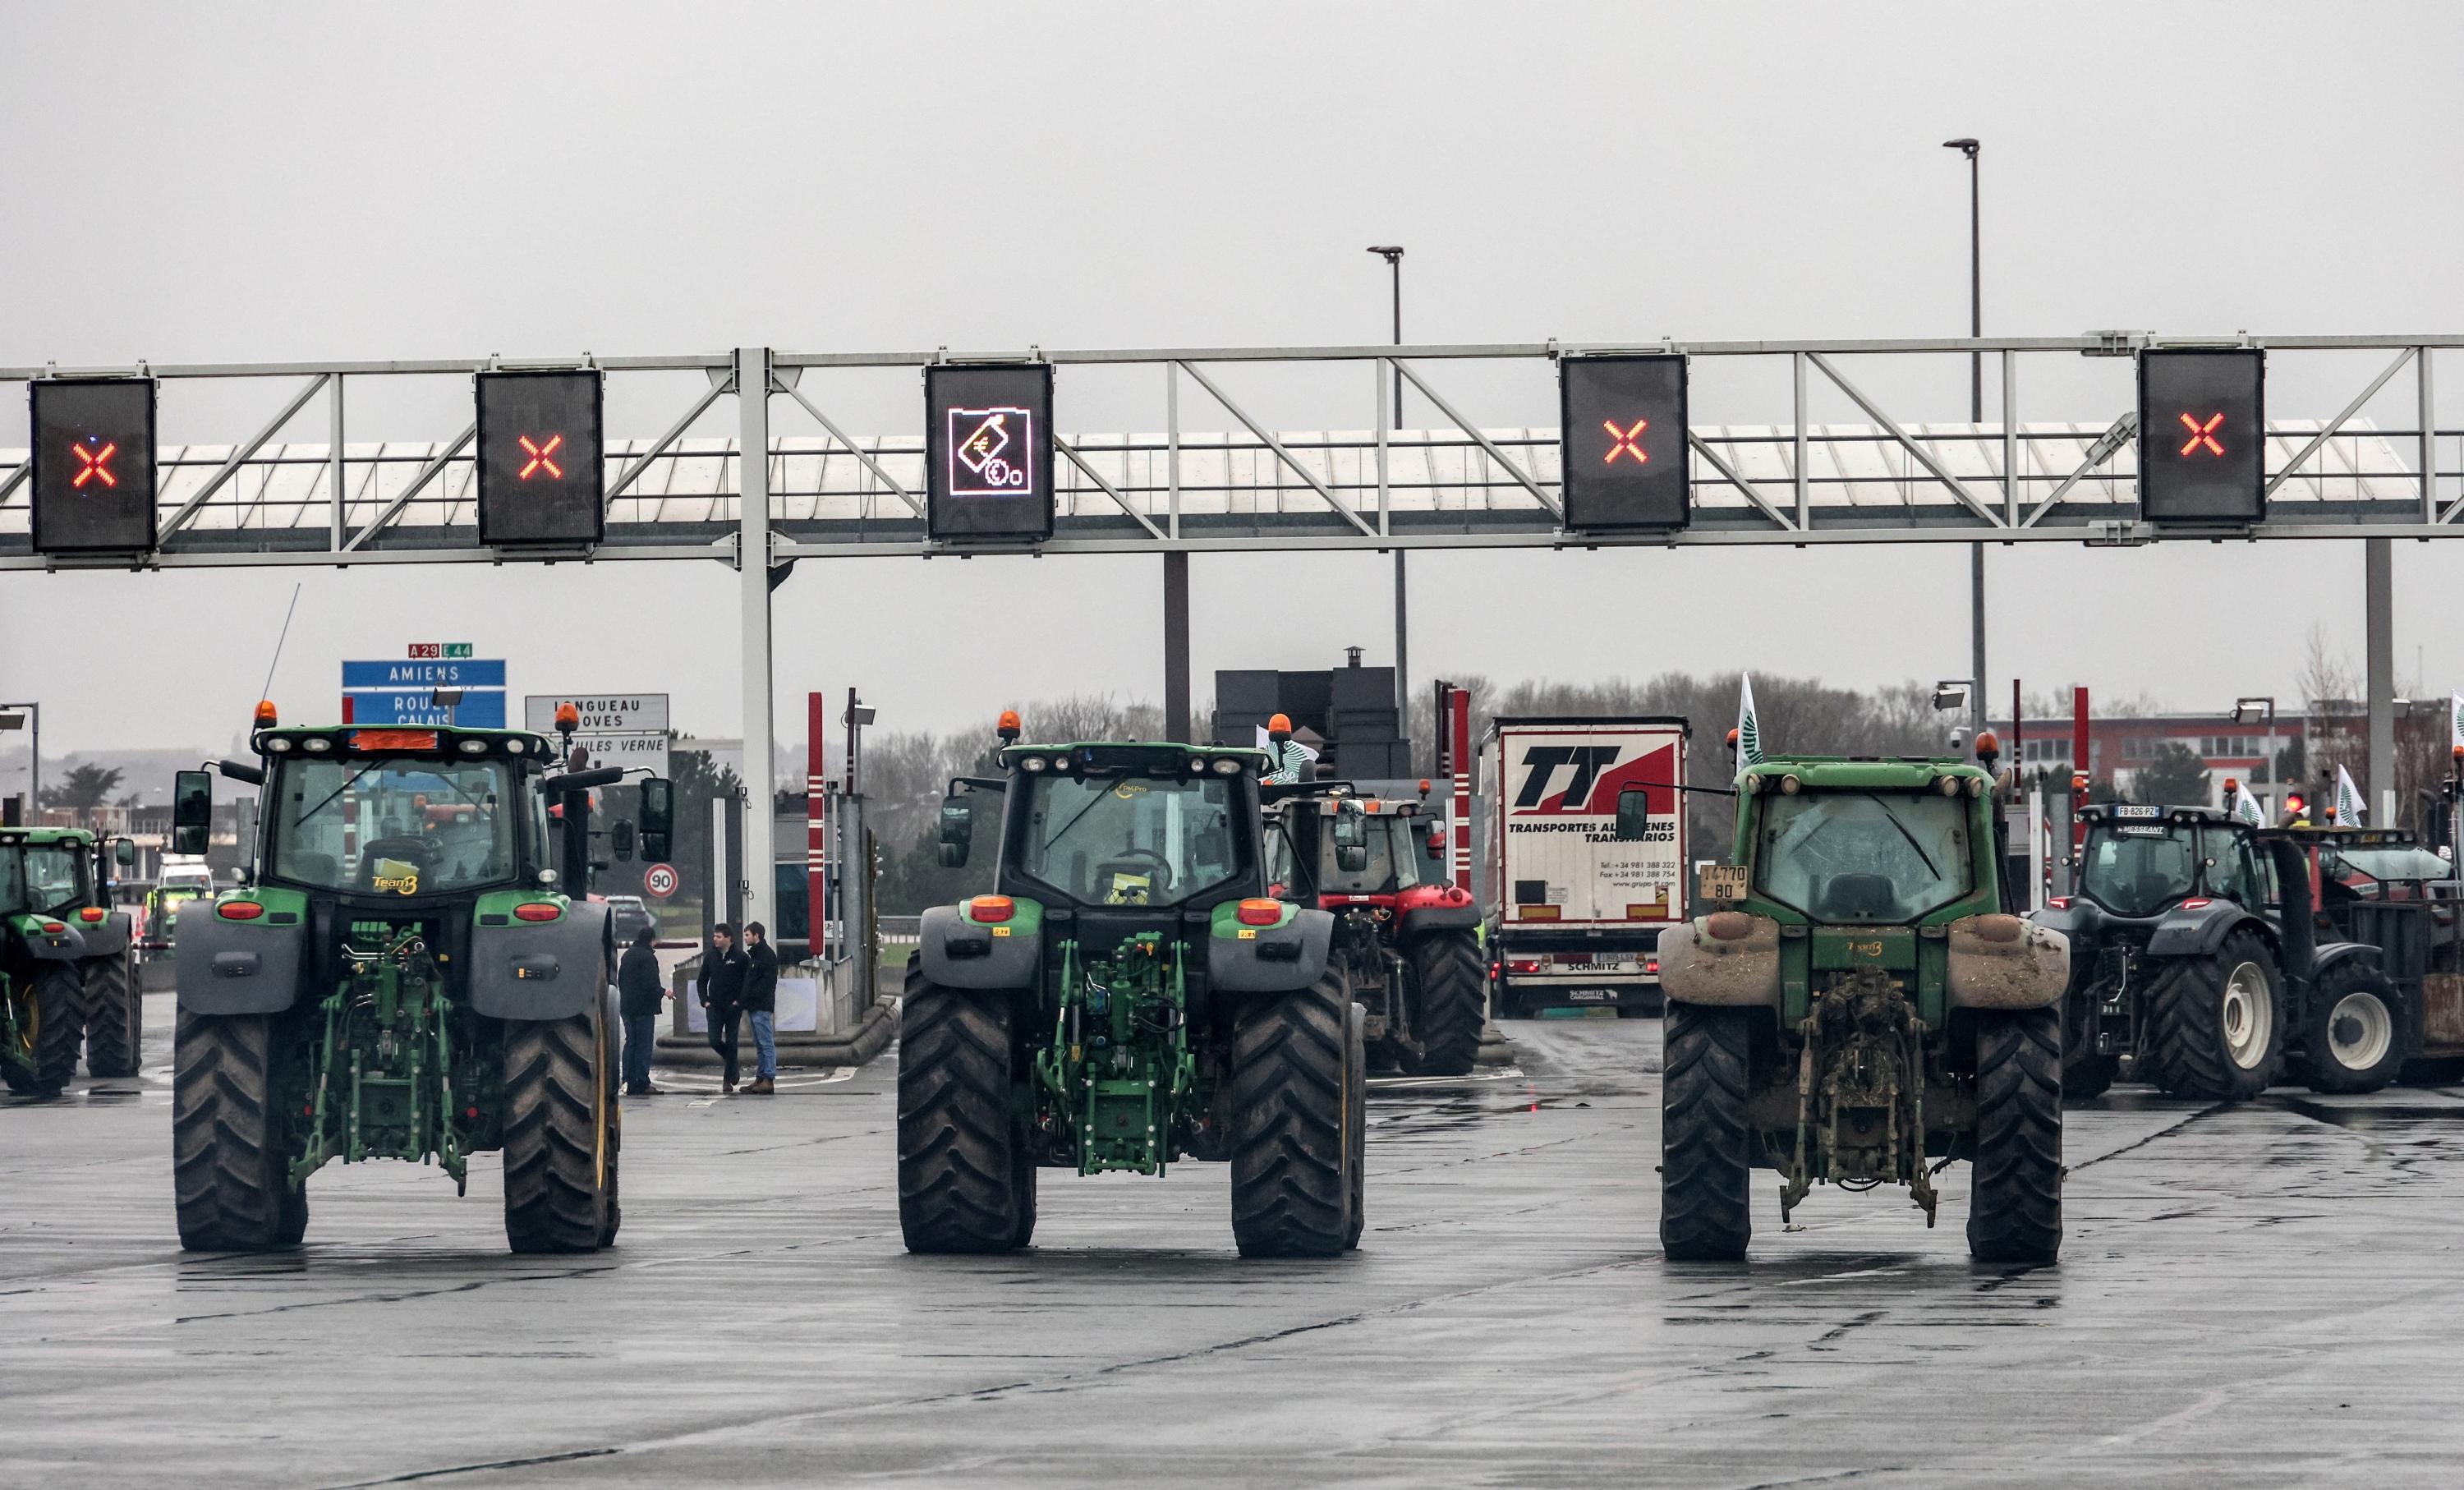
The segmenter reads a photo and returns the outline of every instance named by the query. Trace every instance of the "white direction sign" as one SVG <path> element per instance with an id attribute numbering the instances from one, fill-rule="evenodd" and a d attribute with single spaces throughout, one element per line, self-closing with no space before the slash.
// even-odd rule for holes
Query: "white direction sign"
<path id="1" fill-rule="evenodd" d="M 581 718 L 576 734 L 664 734 L 671 728 L 669 694 L 625 694 L 601 692 L 525 696 L 525 728 L 545 734 L 554 731 L 556 711 L 561 704 L 573 703 Z"/>
<path id="2" fill-rule="evenodd" d="M 591 764 L 647 770 L 661 777 L 669 776 L 669 694 L 620 694 L 616 693 L 525 695 L 524 720 L 527 728 L 561 742 L 555 732 L 555 715 L 560 705 L 573 703 L 580 718 L 572 742 L 587 751 Z"/>

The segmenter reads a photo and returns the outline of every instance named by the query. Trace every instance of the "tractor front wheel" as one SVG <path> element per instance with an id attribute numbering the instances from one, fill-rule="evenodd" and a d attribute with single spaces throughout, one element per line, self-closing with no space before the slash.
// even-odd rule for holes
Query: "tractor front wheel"
<path id="1" fill-rule="evenodd" d="M 1670 1261 L 1735 1261 L 1744 1260 L 1750 1235 L 1749 1176 L 1753 1137 L 1747 1121 L 1751 1039 L 1750 1011 L 1669 1001 L 1663 1025 L 1662 1139 L 1661 1239 Z"/>
<path id="2" fill-rule="evenodd" d="M 897 1125 L 899 1214 L 905 1245 L 912 1252 L 979 1254 L 1013 1250 L 1028 1244 L 1036 1222 L 1036 1171 L 1026 1119 L 1013 1096 L 1012 998 L 1007 993 L 955 990 L 930 983 L 917 967 L 911 967 L 900 1010 Z"/>
<path id="3" fill-rule="evenodd" d="M 56 1096 L 64 1090 L 73 1078 L 83 1037 L 81 975 L 76 963 L 45 962 L 36 965 L 31 987 L 35 1027 L 32 1040 L 32 1066 L 22 1081 L 11 1078 L 11 1090 L 38 1096 Z"/>
<path id="4" fill-rule="evenodd" d="M 1486 1005 L 1486 990 L 1482 952 L 1473 933 L 1467 930 L 1434 931 L 1416 938 L 1407 949 L 1415 1004 L 1411 1011 L 1410 1028 L 1418 1048 L 1405 1047 L 1399 1064 L 1406 1075 L 1463 1076 L 1471 1073 L 1478 1056 Z"/>
<path id="5" fill-rule="evenodd" d="M 259 1015 L 203 1015 L 182 1011 L 176 1023 L 173 1112 L 175 1206 L 182 1247 L 190 1251 L 251 1252 L 297 1243 L 308 1217 L 305 1194 L 290 1183 L 288 1103 L 278 1077 L 279 1049 L 274 1017 Z"/>
<path id="6" fill-rule="evenodd" d="M 2211 1102 L 2247 1100 L 2260 1094 L 2272 1079 L 2283 1041 L 2281 983 L 2272 951 L 2254 931 L 2233 931 L 2213 954 L 2178 958 L 2157 975 L 2146 996 L 2145 1061 L 2158 1086 L 2169 1094 Z"/>
<path id="7" fill-rule="evenodd" d="M 503 1162 L 505 1231 L 515 1253 L 578 1253 L 597 1250 L 612 1238 L 615 1230 L 618 1153 L 614 1142 L 611 1031 L 604 994 L 592 1011 L 561 1019 L 507 1021 L 503 1062 Z"/>
<path id="8" fill-rule="evenodd" d="M 1351 1141 L 1351 1113 L 1365 1093 L 1365 1064 L 1356 1064 L 1346 1048 L 1352 1006 L 1338 988 L 1323 982 L 1311 988 L 1259 998 L 1241 1018 L 1234 1035 L 1229 1085 L 1232 1112 L 1232 1210 L 1235 1239 L 1243 1257 L 1327 1257 L 1341 1254 L 1354 1241 L 1353 1194 L 1358 1170 Z"/>
<path id="9" fill-rule="evenodd" d="M 84 1038 L 89 1073 L 96 1078 L 121 1078 L 139 1075 L 142 1059 L 142 997 L 132 951 L 116 955 L 93 959 L 81 964 L 85 997 Z"/>
<path id="10" fill-rule="evenodd" d="M 2346 960 L 2326 971 L 2313 989 L 2302 1063 L 2309 1086 L 2320 1093 L 2351 1094 L 2379 1090 L 2395 1081 L 2405 1059 L 2407 1035 L 2401 997 L 2383 972 L 2355 960 Z"/>
<path id="11" fill-rule="evenodd" d="M 2048 1009 L 1978 1015 L 1976 1029 L 1976 1128 L 1972 1160 L 1973 1183 L 1967 1233 L 1971 1254 L 1980 1262 L 2048 1264 L 2057 1260 L 2062 1237 L 2060 1206 L 2062 1068 L 2061 1023 L 2057 1009 Z"/>

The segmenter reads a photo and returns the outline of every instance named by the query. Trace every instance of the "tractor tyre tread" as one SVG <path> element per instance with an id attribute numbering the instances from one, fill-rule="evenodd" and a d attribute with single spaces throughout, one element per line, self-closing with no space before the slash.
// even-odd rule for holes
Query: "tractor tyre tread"
<path id="1" fill-rule="evenodd" d="M 33 993 L 40 1009 L 32 1089 L 45 1095 L 55 1095 L 64 1090 L 72 1080 L 82 1045 L 84 1025 L 82 977 L 77 964 L 63 962 L 39 963 L 33 977 Z"/>
<path id="2" fill-rule="evenodd" d="M 1970 1253 L 1978 1261 L 2047 1265 L 2057 1260 L 2061 1243 L 2062 1119 L 2063 1078 L 2060 1019 L 2056 1009 L 1980 1015 L 1976 1027 L 1976 1099 L 1972 1193 L 1967 1231 Z"/>
<path id="3" fill-rule="evenodd" d="M 1011 997 L 1004 993 L 952 990 L 928 982 L 919 967 L 910 967 L 900 1012 L 897 1116 L 898 1200 L 902 1236 L 909 1251 L 929 1254 L 982 1254 L 1011 1251 L 1025 1244 L 1033 1232 L 1035 1169 L 1026 1130 L 1013 1101 L 1014 1047 Z"/>
<path id="4" fill-rule="evenodd" d="M 1661 1242 L 1671 1261 L 1732 1261 L 1744 1260 L 1750 1236 L 1749 1180 L 1753 1135 L 1748 1125 L 1751 1034 L 1748 1011 L 1669 1001 L 1664 1019 Z"/>
<path id="5" fill-rule="evenodd" d="M 1469 930 L 1433 931 L 1415 939 L 1406 951 L 1418 997 L 1411 1028 L 1419 1047 L 1417 1056 L 1406 1048 L 1399 1064 L 1406 1075 L 1468 1076 L 1477 1063 L 1487 1000 L 1485 971 L 1478 942 Z"/>
<path id="6" fill-rule="evenodd" d="M 307 1221 L 304 1193 L 295 1189 L 288 1174 L 287 1124 L 276 1105 L 286 1101 L 276 1083 L 275 1019 L 262 1015 L 209 1016 L 182 1011 L 175 1032 L 173 1128 L 175 1205 L 181 1244 L 187 1251 L 259 1252 L 297 1242 Z"/>
<path id="7" fill-rule="evenodd" d="M 2156 1085 L 2169 1095 L 2211 1102 L 2242 1101 L 2257 1096 L 2269 1083 L 2283 1041 L 2283 1000 L 2277 977 L 2271 977 L 2271 997 L 2274 1000 L 2270 1055 L 2255 1068 L 2245 1070 L 2233 1064 L 2224 1049 L 2223 1006 L 2229 970 L 2244 960 L 2256 961 L 2274 975 L 2275 959 L 2265 945 L 2253 931 L 2236 931 L 2211 954 L 2175 958 L 2152 980 L 2145 997 L 2145 1063 Z"/>
<path id="8" fill-rule="evenodd" d="M 519 1254 L 582 1253 L 599 1249 L 608 1227 L 613 1173 L 602 1170 L 606 1081 L 605 1036 L 593 1012 L 562 1019 L 507 1021 L 503 1062 L 503 1169 L 505 1231 L 511 1250 Z"/>
<path id="9" fill-rule="evenodd" d="M 2359 961 L 2347 960 L 2330 969 L 2315 985 L 2310 997 L 2314 1010 L 2306 1022 L 2301 1074 L 2305 1084 L 2314 1091 L 2324 1094 L 2364 1094 L 2381 1089 L 2396 1081 L 2405 1063 L 2407 1018 L 2401 996 L 2382 972 Z M 2365 1070 L 2343 1066 L 2331 1058 L 2329 1017 L 2342 998 L 2358 992 L 2369 992 L 2385 1005 L 2393 1030 L 2388 1049 L 2378 1063 Z"/>
<path id="10" fill-rule="evenodd" d="M 121 1078 L 139 1075 L 142 1060 L 142 1001 L 131 953 L 92 960 L 82 966 L 86 991 L 85 1041 L 88 1071 L 95 1078 Z"/>
<path id="11" fill-rule="evenodd" d="M 1232 1219 L 1236 1242 L 1243 1258 L 1338 1256 L 1349 1245 L 1351 1166 L 1347 1163 L 1350 1064 L 1345 1042 L 1351 1005 L 1338 985 L 1323 979 L 1311 988 L 1264 997 L 1243 1012 L 1235 1029 L 1230 1066 Z"/>

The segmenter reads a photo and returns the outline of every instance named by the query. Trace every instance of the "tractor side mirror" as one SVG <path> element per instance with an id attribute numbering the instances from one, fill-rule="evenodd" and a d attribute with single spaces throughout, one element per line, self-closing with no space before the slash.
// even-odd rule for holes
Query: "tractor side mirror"
<path id="1" fill-rule="evenodd" d="M 608 835 L 612 853 L 616 861 L 630 861 L 633 857 L 636 842 L 636 829 L 632 822 L 620 820 L 610 823 Z"/>
<path id="2" fill-rule="evenodd" d="M 1337 870 L 1350 873 L 1366 871 L 1368 864 L 1368 850 L 1366 839 L 1366 821 L 1363 814 L 1338 807 L 1332 818 L 1331 834 Z"/>
<path id="3" fill-rule="evenodd" d="M 1335 851 L 1337 868 L 1342 872 L 1351 873 L 1364 872 L 1368 866 L 1368 850 L 1364 844 L 1337 844 Z"/>
<path id="4" fill-rule="evenodd" d="M 949 867 L 962 866 L 967 863 L 973 837 L 972 805 L 960 798 L 945 798 L 941 806 L 939 822 L 939 859 L 942 866 Z"/>
<path id="5" fill-rule="evenodd" d="M 1625 789 L 1618 794 L 1614 839 L 1619 842 L 1642 842 L 1647 838 L 1649 826 L 1648 794 L 1640 789 Z"/>
<path id="6" fill-rule="evenodd" d="M 204 855 L 209 851 L 212 811 L 211 776 L 206 771 L 180 771 L 175 776 L 171 852 L 187 855 Z"/>
<path id="7" fill-rule="evenodd" d="M 639 845 L 643 857 L 653 863 L 664 863 L 671 858 L 673 825 L 673 784 L 669 778 L 652 777 L 640 783 Z M 626 847 L 630 847 L 631 824 L 624 824 L 627 829 Z"/>
<path id="8" fill-rule="evenodd" d="M 115 864 L 121 868 L 131 868 L 137 864 L 137 846 L 133 841 L 125 837 L 115 840 L 113 850 L 113 859 Z"/>

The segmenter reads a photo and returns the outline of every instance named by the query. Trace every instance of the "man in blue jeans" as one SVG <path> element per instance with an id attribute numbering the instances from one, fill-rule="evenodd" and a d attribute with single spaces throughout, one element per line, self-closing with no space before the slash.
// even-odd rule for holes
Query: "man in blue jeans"
<path id="1" fill-rule="evenodd" d="M 623 1053 L 626 1095 L 637 1096 L 660 1094 L 650 1082 L 650 1059 L 661 1004 L 665 996 L 654 949 L 655 932 L 646 925 L 624 953 L 617 973 L 625 1037 Z"/>
<path id="2" fill-rule="evenodd" d="M 760 922 L 748 922 L 744 928 L 745 962 L 740 999 L 753 1033 L 757 1053 L 757 1078 L 743 1088 L 747 1095 L 774 1095 L 777 1065 L 775 1040 L 775 1011 L 778 961 L 775 950 L 767 943 L 766 930 Z"/>

